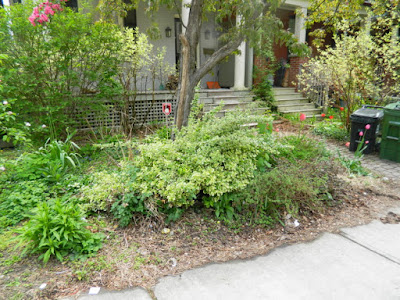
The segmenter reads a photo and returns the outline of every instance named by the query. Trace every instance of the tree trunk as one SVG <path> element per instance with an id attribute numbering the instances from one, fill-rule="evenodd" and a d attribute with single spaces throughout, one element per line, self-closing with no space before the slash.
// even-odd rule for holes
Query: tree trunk
<path id="1" fill-rule="evenodd" d="M 186 28 L 186 32 L 179 37 L 182 43 L 181 76 L 178 94 L 177 105 L 177 112 L 175 120 L 176 125 L 179 131 L 182 126 L 187 126 L 196 86 L 205 75 L 213 69 L 215 65 L 221 61 L 227 56 L 237 49 L 244 39 L 244 35 L 240 33 L 234 38 L 218 49 L 208 58 L 203 65 L 196 67 L 196 51 L 200 36 L 202 25 L 202 21 L 204 0 L 193 0 L 190 7 L 189 20 Z M 261 13 L 259 12 L 255 12 L 254 18 Z"/>
<path id="2" fill-rule="evenodd" d="M 181 80 L 178 95 L 177 104 L 178 102 L 176 121 L 176 125 L 179 131 L 183 125 L 188 125 L 184 123 L 185 109 L 187 101 L 190 101 L 187 96 L 187 92 L 189 81 L 189 76 L 190 54 L 190 46 L 188 41 L 186 37 L 182 33 L 179 37 L 182 43 L 182 52 L 181 65 L 182 63 L 181 72 Z"/>

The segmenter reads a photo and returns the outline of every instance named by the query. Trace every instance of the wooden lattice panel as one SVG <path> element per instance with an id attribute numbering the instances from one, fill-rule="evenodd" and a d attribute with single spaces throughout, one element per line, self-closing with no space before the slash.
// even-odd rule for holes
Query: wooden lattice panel
<path id="1" fill-rule="evenodd" d="M 150 94 L 143 94 L 137 95 L 135 100 L 131 99 L 126 108 L 124 102 L 116 100 L 114 101 L 104 101 L 99 105 L 95 105 L 87 104 L 73 109 L 72 113 L 69 113 L 71 120 L 71 126 L 79 130 L 87 130 L 108 127 L 120 127 L 125 113 L 125 117 L 129 124 L 134 127 L 162 122 L 165 120 L 165 116 L 162 111 L 162 103 L 168 102 L 172 104 L 173 110 L 169 116 L 170 120 L 174 118 L 176 99 L 173 94 L 165 92 L 159 92 L 154 95 Z"/>

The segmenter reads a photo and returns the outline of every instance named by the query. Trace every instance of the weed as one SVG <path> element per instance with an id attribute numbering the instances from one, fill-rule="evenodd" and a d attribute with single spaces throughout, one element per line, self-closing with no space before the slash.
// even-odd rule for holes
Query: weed
<path id="1" fill-rule="evenodd" d="M 340 141 L 344 141 L 348 139 L 349 138 L 349 134 L 347 130 L 341 122 L 334 122 L 330 119 L 326 119 L 322 121 L 317 123 L 313 129 L 313 131 L 315 134 Z"/>
<path id="2" fill-rule="evenodd" d="M 87 224 L 84 220 L 80 210 L 72 203 L 63 203 L 59 200 L 49 205 L 45 202 L 39 205 L 28 223 L 18 230 L 19 234 L 18 239 L 22 242 L 28 244 L 23 252 L 36 253 L 42 254 L 38 257 L 46 263 L 52 255 L 61 261 L 68 253 L 80 257 L 96 252 L 101 246 L 102 235 L 98 234 L 93 234 L 86 228 Z"/>

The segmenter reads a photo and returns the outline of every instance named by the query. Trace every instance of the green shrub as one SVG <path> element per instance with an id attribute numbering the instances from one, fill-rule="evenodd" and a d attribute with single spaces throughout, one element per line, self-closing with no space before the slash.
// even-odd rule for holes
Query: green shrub
<path id="1" fill-rule="evenodd" d="M 79 163 L 79 159 L 80 155 L 76 152 L 80 148 L 70 139 L 73 137 L 74 133 L 69 134 L 64 142 L 55 140 L 48 139 L 44 147 L 40 148 L 35 154 L 42 157 L 44 163 L 40 169 L 43 175 L 48 181 L 52 182 L 56 182 L 60 181 L 65 174 L 71 169 L 76 168 Z"/>
<path id="2" fill-rule="evenodd" d="M 35 213 L 27 223 L 20 229 L 18 238 L 22 244 L 27 245 L 24 251 L 32 254 L 36 253 L 40 254 L 39 259 L 42 259 L 45 264 L 51 256 L 55 256 L 58 260 L 62 261 L 66 255 L 71 254 L 80 257 L 94 253 L 100 249 L 103 236 L 100 234 L 94 234 L 86 228 L 88 224 L 83 218 L 79 208 L 72 203 L 62 203 L 59 199 L 50 204 L 46 202 L 41 203 L 35 211 Z"/>
<path id="3" fill-rule="evenodd" d="M 32 26 L 28 20 L 33 8 L 37 4 L 32 1 L 24 1 L 24 4 L 17 4 L 0 10 L 0 52 L 7 55 L 0 66 L 0 75 L 5 87 L 0 92 L 1 99 L 18 99 L 13 106 L 13 111 L 19 115 L 20 123 L 30 122 L 32 131 L 44 124 L 49 128 L 52 123 L 58 125 L 55 129 L 59 132 L 63 132 L 68 125 L 77 108 L 85 112 L 90 104 L 90 109 L 102 110 L 102 105 L 97 105 L 95 100 L 107 98 L 119 91 L 119 87 L 114 78 L 117 72 L 118 58 L 116 54 L 120 48 L 120 29 L 117 25 L 99 21 L 94 23 L 92 14 L 88 10 L 76 12 L 66 7 L 61 11 L 52 16 L 51 21 L 43 25 Z"/>
<path id="4" fill-rule="evenodd" d="M 254 99 L 262 101 L 265 105 L 272 109 L 275 105 L 275 98 L 271 83 L 269 79 L 271 75 L 267 74 L 262 77 L 262 82 L 258 83 L 257 85 L 253 86 L 252 90 L 255 96 Z"/>
<path id="5" fill-rule="evenodd" d="M 125 190 L 125 186 L 126 182 L 122 177 L 120 173 L 110 172 L 105 171 L 101 171 L 92 174 L 92 182 L 88 185 L 81 187 L 81 193 L 80 198 L 82 203 L 81 207 L 82 207 L 84 211 L 108 211 L 115 199 L 117 195 L 121 195 Z"/>
<path id="6" fill-rule="evenodd" d="M 65 141 L 48 140 L 43 147 L 32 153 L 24 153 L 15 160 L 6 163 L 8 169 L 7 174 L 7 178 L 12 181 L 27 180 L 34 180 L 43 178 L 52 183 L 58 182 L 71 170 L 76 168 L 80 164 L 79 159 L 79 148 L 71 139 L 74 134 L 69 134 Z"/>
<path id="7" fill-rule="evenodd" d="M 289 136 L 283 137 L 281 143 L 287 147 L 282 148 L 280 152 L 280 157 L 284 157 L 289 160 L 293 162 L 300 160 L 311 160 L 326 157 L 330 155 L 326 148 L 324 144 L 313 139 L 307 137 L 303 135 L 291 135 Z"/>
<path id="8" fill-rule="evenodd" d="M 154 138 L 139 147 L 140 154 L 133 163 L 139 170 L 136 180 L 132 183 L 132 189 L 141 194 L 152 194 L 155 199 L 159 199 L 171 206 L 188 206 L 192 205 L 197 196 L 201 192 L 217 199 L 224 194 L 244 188 L 252 179 L 260 161 L 264 166 L 268 166 L 273 161 L 272 156 L 278 153 L 276 143 L 269 131 L 258 135 L 256 130 L 247 128 L 244 124 L 258 121 L 261 125 L 271 121 L 269 117 L 261 116 L 250 117 L 248 114 L 232 113 L 221 119 L 216 118 L 213 114 L 207 114 L 202 121 L 194 121 L 187 127 L 177 133 L 175 141 Z"/>
<path id="9" fill-rule="evenodd" d="M 318 135 L 322 135 L 322 136 L 340 141 L 344 141 L 349 139 L 349 134 L 344 126 L 341 122 L 333 122 L 330 120 L 323 120 L 323 121 L 316 123 L 313 132 Z"/>
<path id="10" fill-rule="evenodd" d="M 142 215 L 151 215 L 151 213 L 146 206 L 145 202 L 149 195 L 139 195 L 133 192 L 129 192 L 120 197 L 122 198 L 117 200 L 112 204 L 111 211 L 112 215 L 113 213 L 114 218 L 118 220 L 121 227 L 127 226 L 131 221 L 134 214 L 138 213 Z"/>
<path id="11" fill-rule="evenodd" d="M 267 220 L 270 222 L 268 225 L 281 219 L 285 212 L 297 217 L 300 213 L 314 212 L 319 210 L 326 205 L 331 196 L 332 188 L 331 176 L 335 173 L 335 169 L 329 161 L 321 162 L 316 160 L 312 162 L 299 161 L 294 164 L 290 162 L 285 163 L 283 162 L 277 167 L 267 172 L 258 172 L 255 177 L 246 188 L 236 193 L 232 205 L 237 214 L 246 215 L 249 221 L 257 223 L 260 220 Z"/>
<path id="12" fill-rule="evenodd" d="M 0 193 L 0 229 L 11 225 L 14 225 L 27 218 L 32 210 L 40 203 L 47 200 L 50 194 L 48 184 L 43 180 L 33 180 L 29 181 L 24 181 L 0 183 L 2 190 Z"/>

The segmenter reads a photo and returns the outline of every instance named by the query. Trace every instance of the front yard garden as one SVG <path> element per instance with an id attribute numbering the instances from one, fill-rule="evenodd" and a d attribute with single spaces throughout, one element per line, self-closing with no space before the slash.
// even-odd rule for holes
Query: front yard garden
<path id="1" fill-rule="evenodd" d="M 173 127 L 158 125 L 149 126 L 147 116 L 139 123 L 133 105 L 140 89 L 148 92 L 151 110 L 156 100 L 154 94 L 156 82 L 166 83 L 171 77 L 176 88 L 175 68 L 164 63 L 164 49 L 155 50 L 144 34 L 132 29 L 121 31 L 117 25 L 101 21 L 94 23 L 90 13 L 80 13 L 45 2 L 40 9 L 49 11 L 51 22 L 40 17 L 32 2 L 0 11 L 0 138 L 15 145 L 14 149 L 0 149 L 0 299 L 50 299 L 82 293 L 92 286 L 119 289 L 138 286 L 150 289 L 160 277 L 181 272 L 207 263 L 249 258 L 269 251 L 280 245 L 313 239 L 323 232 L 368 222 L 378 213 L 398 201 L 399 186 L 372 176 L 360 177 L 369 173 L 360 164 L 362 150 L 354 160 L 336 158 L 316 135 L 332 138 L 344 143 L 348 137 L 348 116 L 352 107 L 331 109 L 325 113 L 323 122 L 306 124 L 305 115 L 293 117 L 294 122 L 275 122 L 271 114 L 257 115 L 244 111 L 227 113 L 224 118 L 217 118 L 218 109 L 206 114 L 193 100 L 189 124 L 178 131 Z M 103 116 L 110 113 L 110 105 L 114 109 L 111 114 L 119 123 L 91 124 L 80 131 L 69 129 L 83 125 L 71 121 L 77 114 Z M 360 96 L 355 91 L 357 85 L 350 84 L 344 87 L 355 93 L 353 98 L 345 99 L 348 105 Z M 88 119 L 81 117 L 79 121 L 89 123 Z M 260 93 L 266 99 L 271 93 Z M 56 9 L 54 16 L 48 9 Z"/>
<path id="2" fill-rule="evenodd" d="M 0 278 L 2 294 L 9 299 L 47 298 L 51 299 L 84 291 L 90 286 L 100 286 L 115 290 L 139 285 L 149 289 L 162 275 L 173 274 L 210 262 L 249 257 L 267 252 L 277 246 L 315 238 L 322 231 L 336 231 L 339 227 L 368 222 L 376 212 L 399 200 L 389 183 L 379 183 L 378 179 L 357 177 L 349 178 L 348 172 L 326 149 L 323 143 L 317 141 L 302 127 L 288 123 L 274 124 L 269 116 L 253 116 L 239 111 L 219 120 L 212 113 L 199 120 L 192 119 L 190 125 L 175 135 L 175 141 L 170 140 L 170 129 L 163 127 L 146 136 L 135 139 L 125 139 L 121 136 L 107 136 L 88 142 L 88 136 L 69 135 L 64 141 L 51 140 L 37 150 L 3 150 L 0 157 L 2 170 L 0 174 L 1 237 Z M 259 124 L 255 129 L 243 125 L 255 122 Z M 42 283 L 47 283 L 46 289 L 38 289 Z"/>

